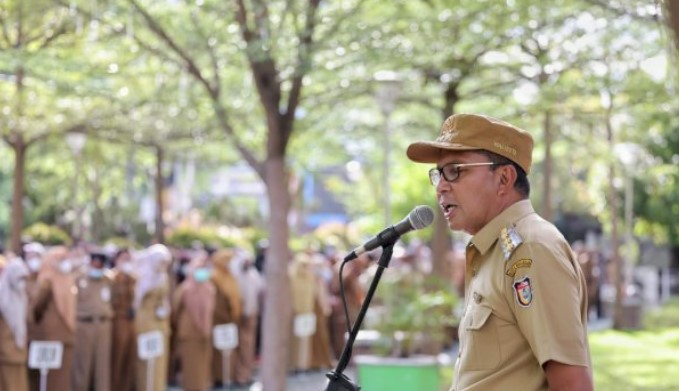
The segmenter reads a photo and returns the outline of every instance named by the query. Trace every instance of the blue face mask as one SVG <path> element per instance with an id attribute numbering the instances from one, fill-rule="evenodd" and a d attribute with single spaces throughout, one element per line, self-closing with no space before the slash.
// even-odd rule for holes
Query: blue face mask
<path id="1" fill-rule="evenodd" d="M 209 269 L 207 268 L 198 268 L 193 272 L 193 276 L 194 280 L 200 283 L 205 282 L 209 280 L 211 274 Z"/>
<path id="2" fill-rule="evenodd" d="M 90 278 L 96 279 L 100 279 L 104 276 L 104 272 L 102 269 L 98 269 L 92 268 L 91 270 L 90 268 L 88 274 Z"/>

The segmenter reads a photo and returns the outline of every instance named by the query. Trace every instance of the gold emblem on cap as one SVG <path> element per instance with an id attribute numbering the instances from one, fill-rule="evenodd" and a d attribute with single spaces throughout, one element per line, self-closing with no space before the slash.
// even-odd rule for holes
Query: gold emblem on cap
<path id="1" fill-rule="evenodd" d="M 438 137 L 436 141 L 438 142 L 451 143 L 458 136 L 459 132 L 454 129 L 449 129 L 451 130 L 445 131 Z"/>

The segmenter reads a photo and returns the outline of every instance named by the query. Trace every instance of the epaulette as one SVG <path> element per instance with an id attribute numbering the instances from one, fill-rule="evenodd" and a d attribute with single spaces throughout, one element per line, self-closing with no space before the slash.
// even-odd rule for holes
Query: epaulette
<path id="1" fill-rule="evenodd" d="M 500 244 L 502 248 L 504 259 L 506 261 L 510 259 L 513 253 L 519 246 L 523 241 L 522 237 L 518 233 L 513 225 L 509 225 L 506 227 L 502 228 L 500 235 Z"/>

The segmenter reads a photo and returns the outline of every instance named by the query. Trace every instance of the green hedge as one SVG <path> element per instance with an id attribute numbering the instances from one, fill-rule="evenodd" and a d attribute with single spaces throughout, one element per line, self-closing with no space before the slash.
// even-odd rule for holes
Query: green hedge
<path id="1" fill-rule="evenodd" d="M 22 234 L 26 241 L 36 241 L 48 246 L 61 245 L 71 245 L 72 241 L 70 237 L 65 231 L 58 227 L 41 223 L 36 223 L 23 230 Z"/>
<path id="2" fill-rule="evenodd" d="M 214 247 L 218 248 L 233 247 L 237 244 L 237 240 L 219 235 L 216 230 L 209 228 L 200 228 L 196 229 L 192 228 L 178 228 L 166 238 L 166 244 L 178 248 L 190 248 L 199 245 L 205 247 Z"/>

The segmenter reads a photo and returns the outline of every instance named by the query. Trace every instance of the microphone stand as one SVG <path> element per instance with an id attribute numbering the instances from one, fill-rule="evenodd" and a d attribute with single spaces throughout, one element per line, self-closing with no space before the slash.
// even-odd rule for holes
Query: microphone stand
<path id="1" fill-rule="evenodd" d="M 324 391 L 360 391 L 360 387 L 349 379 L 343 372 L 346 368 L 350 360 L 354 343 L 364 318 L 382 275 L 384 269 L 388 267 L 392 256 L 395 239 L 394 242 L 383 246 L 383 250 L 379 260 L 377 269 L 357 317 L 336 367 L 334 371 L 331 371 L 325 375 L 329 380 Z"/>

